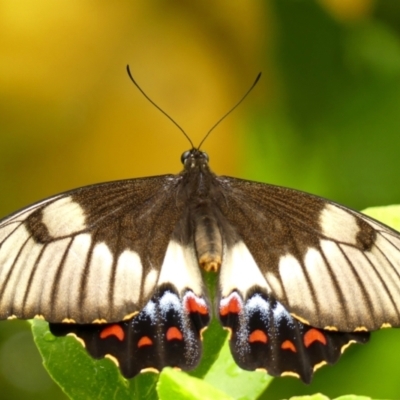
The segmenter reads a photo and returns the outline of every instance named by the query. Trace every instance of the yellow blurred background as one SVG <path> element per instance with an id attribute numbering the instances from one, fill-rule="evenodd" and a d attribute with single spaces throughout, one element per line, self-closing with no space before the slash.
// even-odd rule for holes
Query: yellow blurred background
<path id="1" fill-rule="evenodd" d="M 0 214 L 4 215 L 52 194 L 96 182 L 180 171 L 180 154 L 191 146 L 180 131 L 141 95 L 129 79 L 125 70 L 127 64 L 141 87 L 160 107 L 179 123 L 197 146 L 212 125 L 236 103 L 251 85 L 259 71 L 264 72 L 261 81 L 242 105 L 218 126 L 202 147 L 210 154 L 211 167 L 215 172 L 290 186 L 331 198 L 356 208 L 400 202 L 399 168 L 400 124 L 400 3 L 389 0 L 299 0 L 138 1 L 70 0 L 48 1 L 0 0 Z M 313 384 L 307 387 L 289 378 L 274 381 L 263 398 L 272 399 L 320 391 L 333 396 L 351 392 L 383 398 L 400 398 L 400 388 L 397 383 L 400 366 L 393 349 L 400 340 L 399 331 L 377 333 L 375 342 L 349 352 L 338 365 L 319 372 Z M 0 399 L 64 399 L 62 393 L 45 375 L 24 323 L 0 323 Z"/>
<path id="2" fill-rule="evenodd" d="M 209 128 L 241 97 L 263 65 L 260 61 L 261 40 L 266 36 L 262 16 L 265 11 L 261 3 L 238 2 L 232 7 L 230 2 L 209 2 L 83 1 L 41 2 L 1 2 L 1 43 L 2 133 L 1 154 L 2 178 L 20 195 L 7 192 L 9 211 L 39 198 L 67 188 L 105 180 L 180 171 L 180 154 L 190 146 L 184 136 L 141 95 L 128 78 L 125 67 L 128 63 L 135 78 L 149 96 L 184 128 L 197 145 Z M 227 158 L 213 157 L 214 168 L 219 169 L 224 165 L 227 172 L 235 169 L 235 156 L 238 150 L 235 141 L 235 123 L 255 99 L 256 95 L 236 113 L 224 122 L 206 144 L 210 154 L 225 146 Z M 26 170 L 31 174 L 27 180 Z"/>

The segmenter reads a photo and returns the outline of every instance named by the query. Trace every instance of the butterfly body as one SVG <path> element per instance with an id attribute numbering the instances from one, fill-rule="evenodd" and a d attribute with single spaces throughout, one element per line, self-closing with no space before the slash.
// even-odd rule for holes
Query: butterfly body
<path id="1" fill-rule="evenodd" d="M 147 370 L 159 370 L 168 365 L 187 370 L 195 367 L 201 356 L 202 332 L 208 325 L 213 310 L 202 280 L 202 270 L 218 274 L 215 314 L 230 333 L 231 351 L 237 363 L 245 369 L 262 369 L 274 375 L 294 375 L 309 383 L 315 370 L 323 364 L 336 362 L 344 349 L 352 342 L 366 343 L 370 330 L 400 325 L 400 237 L 398 233 L 361 214 L 319 197 L 290 189 L 223 176 L 217 176 L 210 170 L 206 153 L 194 148 L 182 155 L 183 171 L 179 174 L 112 182 L 84 187 L 49 198 L 0 221 L 0 318 L 43 318 L 50 322 L 50 328 L 55 335 L 73 334 L 82 340 L 90 354 L 97 358 L 106 356 L 116 361 L 126 378 Z"/>

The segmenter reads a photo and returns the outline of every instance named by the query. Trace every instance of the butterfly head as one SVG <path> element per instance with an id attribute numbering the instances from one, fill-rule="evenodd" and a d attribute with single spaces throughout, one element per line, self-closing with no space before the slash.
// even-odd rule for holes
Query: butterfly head
<path id="1" fill-rule="evenodd" d="M 208 154 L 204 152 L 194 148 L 192 149 L 184 152 L 181 157 L 181 161 L 184 166 L 185 170 L 192 170 L 197 168 L 201 169 L 208 168 L 208 164 L 209 160 Z"/>

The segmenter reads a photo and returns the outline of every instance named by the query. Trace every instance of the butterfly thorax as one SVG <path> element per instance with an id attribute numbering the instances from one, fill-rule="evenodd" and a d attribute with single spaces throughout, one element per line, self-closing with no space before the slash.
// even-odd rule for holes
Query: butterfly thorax
<path id="1" fill-rule="evenodd" d="M 196 149 L 193 149 L 182 154 L 182 162 L 184 166 L 184 170 L 182 174 L 184 181 L 185 195 L 190 204 L 189 211 L 189 220 L 192 226 L 193 243 L 200 266 L 207 271 L 218 271 L 222 261 L 222 254 L 223 248 L 222 241 L 222 237 L 215 208 L 212 201 L 213 183 L 215 179 L 215 175 L 210 170 L 208 164 L 209 159 L 207 154 Z"/>

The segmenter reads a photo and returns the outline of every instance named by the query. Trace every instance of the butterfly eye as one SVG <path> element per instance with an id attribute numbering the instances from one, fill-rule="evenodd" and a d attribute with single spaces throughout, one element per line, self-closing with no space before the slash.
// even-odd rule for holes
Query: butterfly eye
<path id="1" fill-rule="evenodd" d="M 189 157 L 191 153 L 190 151 L 185 151 L 181 156 L 181 161 L 184 166 L 185 162 Z"/>
<path id="2" fill-rule="evenodd" d="M 206 162 L 208 163 L 209 161 L 209 157 L 207 153 L 205 152 L 203 152 L 203 156 Z"/>

